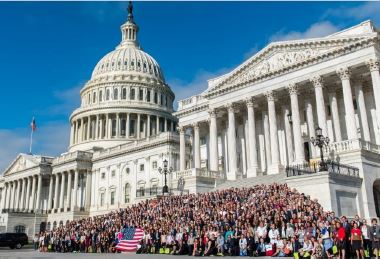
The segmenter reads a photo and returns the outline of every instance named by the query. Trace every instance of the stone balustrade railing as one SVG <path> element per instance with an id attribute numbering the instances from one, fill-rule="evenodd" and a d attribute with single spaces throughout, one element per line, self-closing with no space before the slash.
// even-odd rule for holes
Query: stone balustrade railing
<path id="1" fill-rule="evenodd" d="M 181 110 L 189 107 L 194 106 L 198 104 L 203 100 L 204 100 L 204 97 L 201 95 L 196 95 L 189 97 L 189 98 L 178 101 L 178 110 Z"/>
<path id="2" fill-rule="evenodd" d="M 185 178 L 194 176 L 212 178 L 219 179 L 223 179 L 224 177 L 225 176 L 221 173 L 216 171 L 211 171 L 207 169 L 204 168 L 200 169 L 194 168 L 190 168 L 192 169 L 188 169 L 181 171 L 174 172 L 173 177 L 173 179 L 178 179 L 181 177 Z"/>
<path id="3" fill-rule="evenodd" d="M 143 147 L 144 145 L 153 144 L 157 142 L 168 140 L 174 140 L 179 141 L 179 137 L 177 133 L 173 132 L 162 132 L 160 134 L 141 139 L 140 140 L 136 139 L 131 142 L 119 145 L 109 148 L 97 151 L 94 153 L 94 157 L 98 157 L 105 154 L 110 154 L 120 152 L 120 150 L 124 150 L 127 148 Z"/>
<path id="4" fill-rule="evenodd" d="M 75 152 L 66 153 L 53 159 L 53 165 L 55 165 L 63 163 L 68 161 L 77 160 L 91 160 L 92 156 L 92 154 L 91 152 L 79 151 L 73 151 Z"/>
<path id="5" fill-rule="evenodd" d="M 348 151 L 359 150 L 365 150 L 376 153 L 380 154 L 380 146 L 376 144 L 366 141 L 359 139 L 355 139 L 353 140 L 347 140 L 339 142 L 335 142 L 331 143 L 324 149 L 324 153 L 327 155 L 331 154 L 332 152 L 336 153 L 340 153 Z"/>

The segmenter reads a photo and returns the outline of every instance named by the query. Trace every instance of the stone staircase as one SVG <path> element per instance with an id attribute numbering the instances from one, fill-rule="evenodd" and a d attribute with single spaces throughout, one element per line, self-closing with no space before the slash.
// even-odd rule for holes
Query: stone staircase
<path id="1" fill-rule="evenodd" d="M 216 186 L 217 187 L 212 190 L 219 190 L 233 188 L 240 188 L 247 187 L 245 188 L 251 187 L 255 185 L 267 184 L 278 183 L 285 183 L 285 175 L 286 174 L 282 173 L 280 174 L 268 175 L 264 175 L 251 178 L 246 178 L 235 180 L 234 181 L 228 180 Z"/>

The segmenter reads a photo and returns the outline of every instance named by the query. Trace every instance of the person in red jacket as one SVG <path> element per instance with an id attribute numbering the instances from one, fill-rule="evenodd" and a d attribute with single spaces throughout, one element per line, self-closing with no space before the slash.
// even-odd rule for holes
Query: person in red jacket
<path id="1" fill-rule="evenodd" d="M 346 251 L 345 252 L 346 244 L 346 237 L 345 228 L 340 224 L 342 223 L 338 222 L 336 224 L 337 233 L 336 234 L 336 243 L 338 250 L 339 254 L 339 258 L 342 259 L 340 258 L 344 259 Z"/>

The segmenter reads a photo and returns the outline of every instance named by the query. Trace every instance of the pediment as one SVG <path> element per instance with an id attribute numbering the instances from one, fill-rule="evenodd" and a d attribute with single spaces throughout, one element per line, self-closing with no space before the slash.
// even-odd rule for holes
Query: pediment
<path id="1" fill-rule="evenodd" d="M 285 72 L 298 67 L 307 65 L 332 54 L 337 53 L 368 39 L 376 37 L 376 33 L 369 33 L 361 35 L 343 36 L 328 37 L 315 39 L 291 41 L 279 42 L 272 43 L 254 55 L 242 64 L 228 74 L 219 77 L 208 81 L 209 85 L 206 95 L 218 90 L 223 89 L 224 87 L 253 81 L 267 77 L 281 72 Z"/>
<path id="2" fill-rule="evenodd" d="M 4 170 L 3 176 L 8 176 L 14 174 L 15 174 L 20 171 L 26 170 L 26 169 L 34 167 L 39 165 L 39 161 L 32 156 L 30 155 L 23 154 L 19 154 L 16 158 L 16 159 L 12 161 L 12 162 L 5 171 Z"/>

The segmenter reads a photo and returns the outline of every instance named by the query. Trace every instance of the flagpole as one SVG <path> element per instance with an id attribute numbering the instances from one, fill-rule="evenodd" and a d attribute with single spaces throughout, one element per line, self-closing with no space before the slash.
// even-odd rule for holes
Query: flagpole
<path id="1" fill-rule="evenodd" d="M 29 152 L 31 156 L 32 154 L 32 150 L 33 136 L 33 129 L 31 129 L 30 141 L 30 145 Z"/>

